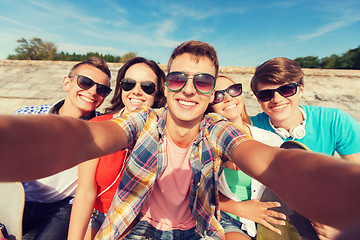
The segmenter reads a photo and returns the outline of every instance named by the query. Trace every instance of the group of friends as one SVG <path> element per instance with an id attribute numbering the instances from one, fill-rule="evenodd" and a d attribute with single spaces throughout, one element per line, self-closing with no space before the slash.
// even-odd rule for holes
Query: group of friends
<path id="1" fill-rule="evenodd" d="M 110 93 L 110 70 L 104 60 L 93 57 L 75 65 L 62 82 L 67 97 L 55 104 L 21 108 L 14 113 L 28 116 L 0 115 L 0 149 L 3 154 L 0 171 L 0 181 L 23 181 L 26 201 L 23 218 L 23 235 L 36 239 L 255 239 L 257 223 L 281 235 L 277 225 L 284 225 L 289 216 L 276 210 L 281 204 L 277 201 L 260 201 L 264 189 L 269 188 L 296 211 L 309 219 L 319 239 L 333 239 L 360 220 L 360 194 L 357 190 L 360 184 L 360 124 L 349 115 L 340 109 L 300 105 L 300 100 L 305 90 L 303 70 L 295 61 L 282 57 L 273 58 L 258 66 L 251 81 L 251 89 L 264 111 L 251 117 L 247 114 L 242 92 L 243 86 L 227 76 L 218 74 L 219 64 L 216 51 L 211 45 L 198 41 L 187 41 L 176 47 L 171 56 L 165 73 L 155 62 L 141 57 L 132 58 L 119 69 L 111 105 L 101 114 L 96 110 Z M 295 140 L 308 146 L 313 152 L 277 148 L 286 140 Z M 332 157 L 336 153 L 346 161 Z"/>

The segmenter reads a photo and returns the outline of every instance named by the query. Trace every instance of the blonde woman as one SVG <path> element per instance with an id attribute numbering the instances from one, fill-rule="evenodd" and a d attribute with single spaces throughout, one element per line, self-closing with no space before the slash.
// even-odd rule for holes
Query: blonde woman
<path id="1" fill-rule="evenodd" d="M 224 170 L 220 177 L 220 186 L 219 184 L 220 195 L 221 223 L 224 228 L 226 239 L 249 239 L 256 236 L 256 227 L 255 222 L 260 223 L 272 230 L 279 233 L 278 229 L 274 228 L 271 224 L 280 224 L 283 222 L 275 218 L 285 219 L 285 215 L 267 209 L 281 205 L 277 202 L 260 202 L 259 200 L 265 188 L 262 184 L 253 179 L 240 170 L 234 163 L 227 161 Z M 236 83 L 228 77 L 220 74 L 217 79 L 215 90 L 215 97 L 210 109 L 216 113 L 220 114 L 232 122 L 240 127 L 255 140 L 259 141 L 272 146 L 281 146 L 282 140 L 276 134 L 257 128 L 251 125 L 251 120 L 247 114 L 242 93 L 242 83 Z"/>

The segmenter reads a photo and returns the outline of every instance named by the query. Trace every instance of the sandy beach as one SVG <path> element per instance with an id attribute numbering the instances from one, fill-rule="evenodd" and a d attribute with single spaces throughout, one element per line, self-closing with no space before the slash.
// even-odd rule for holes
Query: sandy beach
<path id="1" fill-rule="evenodd" d="M 0 60 L 0 114 L 10 114 L 17 109 L 22 106 L 46 104 L 51 104 L 66 96 L 62 89 L 62 80 L 68 73 L 71 68 L 77 62 L 37 61 Z M 301 104 L 305 104 L 339 108 L 347 112 L 360 122 L 360 70 L 332 70 L 304 69 L 305 77 L 305 92 Z M 250 89 L 250 81 L 255 69 L 252 67 L 220 67 L 220 73 L 226 75 L 243 84 L 243 92 L 248 113 L 253 116 L 262 110 Z M 112 76 L 112 86 L 114 89 L 117 71 L 123 65 L 119 63 L 109 63 Z M 102 109 L 107 106 L 112 96 L 111 94 L 100 108 Z M 165 70 L 167 65 L 160 65 Z"/>

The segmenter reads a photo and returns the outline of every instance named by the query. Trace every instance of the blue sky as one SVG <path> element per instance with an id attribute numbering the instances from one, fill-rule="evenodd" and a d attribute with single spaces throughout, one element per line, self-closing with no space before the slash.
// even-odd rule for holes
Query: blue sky
<path id="1" fill-rule="evenodd" d="M 260 0 L 256 1 L 228 0 L 183 0 L 179 1 L 163 0 L 82 0 L 78 1 L 62 0 L 0 0 L 0 59 L 6 59 L 9 54 L 14 54 L 17 44 L 16 40 L 23 37 L 27 39 L 38 37 L 55 43 L 59 51 L 82 53 L 93 51 L 121 55 L 131 51 L 135 52 L 139 55 L 166 64 L 173 49 L 182 42 L 193 39 L 207 42 L 214 46 L 217 51 L 221 66 L 256 66 L 273 57 L 284 56 L 293 59 L 297 57 L 312 56 L 325 57 L 335 54 L 341 55 L 350 49 L 357 48 L 360 44 L 360 0 Z"/>

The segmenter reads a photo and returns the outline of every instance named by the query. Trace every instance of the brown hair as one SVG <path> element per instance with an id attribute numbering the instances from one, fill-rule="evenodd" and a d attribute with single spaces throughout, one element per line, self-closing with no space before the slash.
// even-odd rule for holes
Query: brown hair
<path id="1" fill-rule="evenodd" d="M 255 95 L 258 90 L 258 83 L 267 84 L 280 84 L 298 82 L 302 85 L 304 84 L 303 78 L 304 74 L 300 66 L 297 62 L 287 58 L 283 57 L 279 57 L 268 60 L 256 68 L 253 78 L 251 80 L 251 89 Z"/>
<path id="2" fill-rule="evenodd" d="M 212 46 L 207 43 L 199 41 L 191 40 L 181 44 L 177 47 L 174 50 L 168 62 L 167 68 L 167 72 L 169 73 L 173 60 L 177 57 L 185 53 L 188 53 L 194 55 L 195 57 L 196 62 L 198 62 L 200 57 L 206 57 L 210 59 L 213 63 L 215 68 L 215 78 L 217 77 L 219 66 L 219 64 L 216 51 L 215 50 Z"/>
<path id="3" fill-rule="evenodd" d="M 251 124 L 252 126 L 252 122 L 248 114 L 247 113 L 245 103 L 244 106 L 243 110 L 241 114 L 242 121 L 248 124 Z M 233 83 L 236 84 L 232 79 L 227 76 L 223 75 L 218 75 L 217 78 L 221 78 L 219 77 L 225 78 L 229 80 Z M 208 111 L 206 112 L 214 112 L 213 108 L 212 107 L 213 104 L 210 104 L 208 108 Z"/>
<path id="4" fill-rule="evenodd" d="M 70 76 L 74 75 L 74 71 L 76 71 L 80 66 L 87 65 L 97 68 L 103 72 L 108 76 L 109 80 L 111 79 L 111 74 L 108 66 L 105 60 L 97 57 L 91 57 L 87 59 L 73 66 L 73 67 L 70 71 L 69 76 Z"/>
<path id="5" fill-rule="evenodd" d="M 152 107 L 157 108 L 162 107 L 166 104 L 166 99 L 164 93 L 165 78 L 165 74 L 163 70 L 159 67 L 157 63 L 151 60 L 146 59 L 142 57 L 135 57 L 126 62 L 118 71 L 118 74 L 116 80 L 116 85 L 113 98 L 110 100 L 111 106 L 105 109 L 105 114 L 112 113 L 125 107 L 121 97 L 122 95 L 121 81 L 124 77 L 128 69 L 132 66 L 139 63 L 143 63 L 147 65 L 156 74 L 157 78 L 157 92 L 155 96 L 154 103 Z"/>

